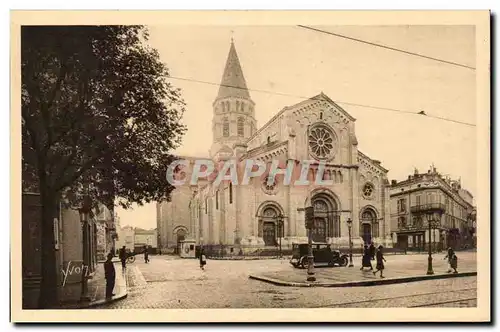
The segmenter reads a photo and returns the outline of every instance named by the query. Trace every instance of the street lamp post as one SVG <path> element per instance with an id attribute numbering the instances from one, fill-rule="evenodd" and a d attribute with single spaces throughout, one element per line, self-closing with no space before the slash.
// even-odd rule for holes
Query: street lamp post
<path id="1" fill-rule="evenodd" d="M 427 220 L 428 224 L 429 239 L 428 248 L 428 262 L 427 275 L 433 275 L 434 273 L 432 263 L 432 230 L 436 228 L 436 226 L 440 221 L 440 211 L 431 210 L 426 213 Z"/>
<path id="2" fill-rule="evenodd" d="M 305 208 L 306 219 L 306 226 L 308 237 L 308 256 L 307 281 L 316 281 L 314 269 L 314 259 L 312 247 L 312 234 L 314 219 L 314 210 L 312 206 L 310 206 Z"/>
<path id="3" fill-rule="evenodd" d="M 283 230 L 283 216 L 281 215 L 279 215 L 278 220 L 278 227 L 279 245 L 279 258 L 282 259 L 282 248 L 281 241 Z"/>
<path id="4" fill-rule="evenodd" d="M 428 239 L 429 237 L 428 250 L 428 264 L 427 275 L 432 275 L 434 274 L 432 264 L 432 253 L 431 238 L 431 234 L 432 224 L 433 214 L 431 213 L 427 213 L 428 229 L 429 234 Z"/>
<path id="5" fill-rule="evenodd" d="M 351 218 L 349 218 L 347 219 L 347 223 L 349 234 L 349 266 L 347 267 L 353 267 L 352 252 L 352 243 L 351 234 L 352 222 Z"/>

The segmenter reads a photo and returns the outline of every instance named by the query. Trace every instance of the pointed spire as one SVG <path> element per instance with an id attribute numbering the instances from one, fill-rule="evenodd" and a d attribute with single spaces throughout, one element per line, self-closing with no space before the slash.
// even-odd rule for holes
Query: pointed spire
<path id="1" fill-rule="evenodd" d="M 221 82 L 217 98 L 234 97 L 238 97 L 250 99 L 250 96 L 247 88 L 246 83 L 240 63 L 238 58 L 233 39 L 232 38 L 230 48 L 224 71 Z"/>

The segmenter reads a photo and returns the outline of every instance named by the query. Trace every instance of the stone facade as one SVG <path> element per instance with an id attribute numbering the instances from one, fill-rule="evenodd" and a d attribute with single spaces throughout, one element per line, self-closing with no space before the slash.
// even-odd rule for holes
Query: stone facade
<path id="1" fill-rule="evenodd" d="M 303 161 L 310 161 L 310 168 L 306 176 L 310 184 L 305 185 L 285 184 L 282 176 L 277 176 L 275 183 L 270 185 L 261 177 L 251 178 L 247 185 L 225 181 L 217 185 L 210 179 L 192 186 L 187 182 L 174 190 L 169 202 L 157 203 L 157 216 L 160 244 L 164 247 L 177 246 L 180 241 L 189 238 L 200 244 L 214 244 L 250 246 L 276 246 L 279 240 L 285 245 L 307 241 L 304 208 L 310 205 L 315 208 L 315 226 L 312 238 L 318 242 L 329 242 L 335 247 L 347 247 L 349 242 L 348 218 L 352 220 L 352 237 L 354 247 L 370 241 L 387 246 L 392 246 L 390 225 L 388 171 L 382 167 L 379 161 L 370 158 L 359 151 L 355 131 L 355 119 L 323 93 L 295 105 L 286 107 L 279 112 L 267 123 L 259 129 L 255 130 L 254 104 L 249 95 L 234 45 L 232 43 L 218 96 L 214 103 L 214 141 L 210 150 L 210 159 L 216 161 L 232 161 L 237 165 L 249 160 L 256 160 L 268 165 L 277 160 L 286 165 L 291 161 L 299 171 Z M 187 158 L 191 164 L 182 170 L 188 180 L 196 158 Z M 323 178 L 328 184 L 317 184 L 316 179 L 324 166 Z M 230 103 L 222 107 L 221 101 Z"/>

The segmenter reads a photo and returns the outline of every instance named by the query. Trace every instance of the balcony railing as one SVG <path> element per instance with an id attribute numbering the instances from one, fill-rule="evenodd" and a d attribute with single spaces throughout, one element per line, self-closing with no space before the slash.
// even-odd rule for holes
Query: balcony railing
<path id="1" fill-rule="evenodd" d="M 412 213 L 419 213 L 438 212 L 444 213 L 446 209 L 444 204 L 440 203 L 431 203 L 427 204 L 424 204 L 412 206 L 411 207 L 410 209 Z"/>

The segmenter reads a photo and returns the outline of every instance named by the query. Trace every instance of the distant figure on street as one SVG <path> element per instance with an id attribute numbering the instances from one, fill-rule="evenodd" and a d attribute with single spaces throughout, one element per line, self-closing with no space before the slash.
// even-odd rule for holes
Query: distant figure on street
<path id="1" fill-rule="evenodd" d="M 206 265 L 206 257 L 203 249 L 201 249 L 200 256 L 200 266 L 201 270 L 204 270 L 204 266 Z"/>
<path id="2" fill-rule="evenodd" d="M 373 243 L 374 242 L 372 242 L 369 247 L 370 259 L 373 260 L 375 259 L 376 249 Z"/>
<path id="3" fill-rule="evenodd" d="M 359 269 L 362 270 L 366 267 L 369 267 L 371 271 L 373 268 L 371 262 L 371 255 L 369 249 L 367 245 L 365 245 L 363 249 L 362 263 L 362 267 Z"/>
<path id="4" fill-rule="evenodd" d="M 373 274 L 376 275 L 376 273 L 380 271 L 380 277 L 383 278 L 384 278 L 383 274 L 384 266 L 385 259 L 382 252 L 383 247 L 384 246 L 380 245 L 376 253 L 376 271 L 373 271 Z"/>
<path id="5" fill-rule="evenodd" d="M 114 257 L 113 253 L 109 253 L 107 256 L 107 260 L 105 261 L 104 265 L 106 284 L 106 298 L 111 298 L 114 294 L 113 295 L 113 290 L 115 285 L 115 281 L 116 275 L 114 265 L 112 261 L 113 257 Z"/>
<path id="6" fill-rule="evenodd" d="M 146 246 L 144 246 L 144 257 L 145 263 L 149 263 L 149 256 L 148 247 Z"/>
<path id="7" fill-rule="evenodd" d="M 447 272 L 449 273 L 453 271 L 451 271 L 453 268 L 454 272 L 452 273 L 458 273 L 457 268 L 458 263 L 458 259 L 454 251 L 450 246 L 447 251 L 447 254 L 444 259 L 448 259 L 449 268 Z"/>
<path id="8" fill-rule="evenodd" d="M 126 264 L 127 256 L 126 247 L 124 246 L 120 249 L 119 253 L 119 257 L 122 264 L 122 268 L 124 269 L 126 268 Z"/>

